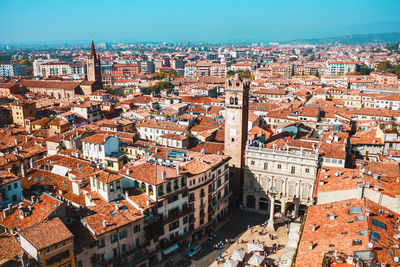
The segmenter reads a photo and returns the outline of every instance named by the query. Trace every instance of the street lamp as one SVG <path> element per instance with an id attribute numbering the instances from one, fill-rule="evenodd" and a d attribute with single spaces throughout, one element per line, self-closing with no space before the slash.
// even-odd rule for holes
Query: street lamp
<path id="1" fill-rule="evenodd" d="M 270 219 L 269 217 L 268 223 L 266 229 L 269 231 L 275 232 L 274 221 L 274 211 L 275 201 L 275 197 L 278 193 L 275 187 L 271 187 L 268 193 L 270 201 Z"/>

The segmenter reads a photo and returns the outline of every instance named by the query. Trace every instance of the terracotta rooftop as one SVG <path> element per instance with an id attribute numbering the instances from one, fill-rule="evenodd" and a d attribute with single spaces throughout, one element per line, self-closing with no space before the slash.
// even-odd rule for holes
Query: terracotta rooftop
<path id="1" fill-rule="evenodd" d="M 22 230 L 44 221 L 52 215 L 54 211 L 58 209 L 63 203 L 63 202 L 45 193 L 43 193 L 40 197 L 38 202 L 34 204 L 24 201 L 22 203 L 24 212 L 28 210 L 28 206 L 32 205 L 32 213 L 28 216 L 21 218 L 18 213 L 18 205 L 12 207 L 12 213 L 4 218 L 2 213 L 2 221 L 0 221 L 1 225 L 8 229 L 18 229 Z"/>
<path id="2" fill-rule="evenodd" d="M 20 234 L 24 237 L 38 250 L 46 248 L 74 237 L 68 229 L 58 217 L 55 218 L 45 221 L 24 230 Z"/>

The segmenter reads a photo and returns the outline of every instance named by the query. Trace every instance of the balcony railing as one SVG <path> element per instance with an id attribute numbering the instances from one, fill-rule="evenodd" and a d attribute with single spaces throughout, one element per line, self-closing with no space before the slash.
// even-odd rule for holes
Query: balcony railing
<path id="1" fill-rule="evenodd" d="M 181 210 L 177 213 L 173 214 L 169 214 L 168 216 L 164 216 L 163 224 L 167 224 L 175 220 L 188 214 L 192 212 L 192 209 L 189 207 L 188 207 Z"/>

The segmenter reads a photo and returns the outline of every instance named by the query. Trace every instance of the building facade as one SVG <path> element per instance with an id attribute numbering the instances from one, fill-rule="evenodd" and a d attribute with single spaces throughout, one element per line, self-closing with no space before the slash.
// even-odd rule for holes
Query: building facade
<path id="1" fill-rule="evenodd" d="M 244 178 L 243 197 L 244 206 L 248 209 L 269 214 L 272 217 L 274 213 L 279 212 L 284 213 L 289 210 L 294 210 L 296 216 L 299 214 L 300 206 L 313 204 L 313 200 L 312 195 L 318 168 L 318 151 L 291 150 L 288 146 L 287 150 L 273 149 L 251 146 L 247 146 L 245 158 L 246 162 Z"/>
<path id="2" fill-rule="evenodd" d="M 0 67 L 0 77 L 9 77 L 22 76 L 26 75 L 25 66 L 18 64 L 14 63 L 11 63 L 7 64 L 1 64 Z"/>

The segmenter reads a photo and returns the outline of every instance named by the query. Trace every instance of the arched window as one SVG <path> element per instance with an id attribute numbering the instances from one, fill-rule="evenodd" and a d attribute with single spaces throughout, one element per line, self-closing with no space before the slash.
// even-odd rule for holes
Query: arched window
<path id="1" fill-rule="evenodd" d="M 301 194 L 302 199 L 306 199 L 308 198 L 309 190 L 308 186 L 303 186 L 302 191 L 302 196 Z"/>
<path id="2" fill-rule="evenodd" d="M 233 105 L 234 103 L 234 98 L 232 96 L 230 99 L 230 104 Z"/>
<path id="3" fill-rule="evenodd" d="M 236 96 L 235 101 L 235 105 L 238 105 L 238 98 Z"/>
<path id="4" fill-rule="evenodd" d="M 289 187 L 288 193 L 289 197 L 291 197 L 295 195 L 295 185 L 294 184 L 290 184 Z"/>

